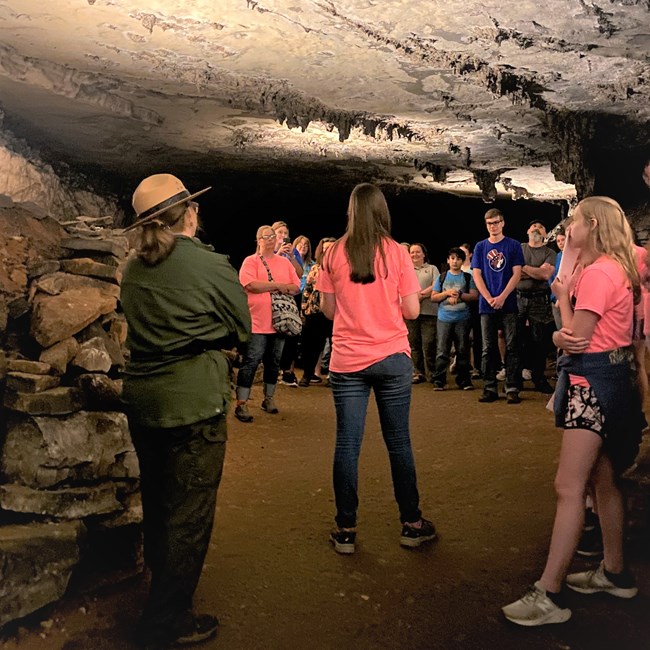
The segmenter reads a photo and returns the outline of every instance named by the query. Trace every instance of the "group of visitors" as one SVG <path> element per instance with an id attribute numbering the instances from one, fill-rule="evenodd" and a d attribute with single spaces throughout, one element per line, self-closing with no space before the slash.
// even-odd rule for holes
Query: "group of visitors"
<path id="1" fill-rule="evenodd" d="M 508 404 L 519 404 L 524 379 L 532 379 L 535 390 L 549 395 L 554 391 L 545 374 L 546 362 L 549 352 L 554 315 L 552 306 L 553 296 L 549 286 L 556 270 L 556 252 L 544 243 L 547 236 L 545 225 L 535 218 L 528 226 L 528 241 L 522 244 L 504 235 L 505 217 L 499 209 L 490 209 L 484 216 L 489 237 L 477 243 L 473 252 L 468 244 L 450 248 L 446 262 L 448 270 L 440 274 L 437 267 L 428 263 L 426 249 L 422 244 L 410 244 L 410 253 L 420 284 L 421 315 L 409 325 L 409 338 L 414 366 L 413 383 L 432 382 L 435 391 L 445 390 L 448 370 L 456 374 L 456 384 L 463 390 L 473 390 L 472 379 L 483 378 L 483 391 L 479 402 L 493 402 L 499 399 L 498 381 L 505 381 L 505 392 Z"/>
<path id="2" fill-rule="evenodd" d="M 483 342 L 484 396 L 496 391 L 498 332 L 502 328 L 506 340 L 507 392 L 520 389 L 519 358 L 512 344 L 518 316 L 516 288 L 524 272 L 530 279 L 548 282 L 547 268 L 527 258 L 519 244 L 502 236 L 503 216 L 493 209 L 485 216 L 490 237 L 475 248 L 471 277 L 464 268 L 468 248 L 452 247 L 447 258 L 449 269 L 440 275 L 426 268 L 426 247 L 416 243 L 407 250 L 392 239 L 390 213 L 382 191 L 368 183 L 356 186 L 349 197 L 347 230 L 341 238 L 320 240 L 310 269 L 304 269 L 310 247 L 289 240 L 285 223 L 258 228 L 255 253 L 244 260 L 238 278 L 228 261 L 197 240 L 198 204 L 192 200 L 210 188 L 191 194 L 178 179 L 166 173 L 145 178 L 132 196 L 139 238 L 124 273 L 121 302 L 129 325 L 127 344 L 131 354 L 124 375 L 124 400 L 141 468 L 146 562 L 151 571 L 150 593 L 136 634 L 142 647 L 153 649 L 210 639 L 219 626 L 216 616 L 192 613 L 192 601 L 210 537 L 226 442 L 226 411 L 230 396 L 228 360 L 221 350 L 237 347 L 245 352 L 237 378 L 235 415 L 244 423 L 253 419 L 247 407 L 257 366 L 264 361 L 262 408 L 272 414 L 278 410 L 274 399 L 286 337 L 276 331 L 272 314 L 274 296 L 299 296 L 302 290 L 304 377 L 309 379 L 332 326 L 329 373 L 336 417 L 333 481 L 336 513 L 330 540 L 338 554 L 354 554 L 357 545 L 358 466 L 370 391 L 376 398 L 401 524 L 400 544 L 410 549 L 437 539 L 434 524 L 422 516 L 409 429 L 410 402 L 414 373 L 408 334 L 431 339 L 431 320 L 437 320 L 437 358 L 422 359 L 437 388 L 444 387 L 450 348 L 455 347 L 457 384 L 463 389 L 471 385 L 467 333 L 472 321 L 469 305 L 479 297 Z M 554 280 L 552 286 L 564 326 L 554 334 L 554 344 L 564 352 L 558 365 L 560 375 L 555 398 L 556 420 L 565 430 L 557 477 L 558 507 L 547 566 L 541 578 L 520 600 L 504 608 L 505 617 L 518 624 L 534 625 L 565 621 L 570 616 L 559 591 L 582 528 L 585 493 L 589 490 L 601 521 L 605 554 L 599 570 L 568 576 L 567 586 L 584 593 L 603 591 L 625 598 L 636 595 L 636 587 L 622 555 L 623 508 L 615 477 L 632 462 L 643 420 L 633 371 L 632 320 L 640 282 L 632 251 L 630 228 L 619 205 L 609 199 L 596 197 L 580 202 L 565 235 L 579 253 L 579 266 Z M 535 295 L 525 295 L 528 322 L 536 307 Z"/>

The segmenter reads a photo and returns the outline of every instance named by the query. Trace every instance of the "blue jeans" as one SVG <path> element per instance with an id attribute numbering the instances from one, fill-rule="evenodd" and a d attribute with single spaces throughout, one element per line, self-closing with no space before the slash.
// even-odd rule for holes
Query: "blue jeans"
<path id="1" fill-rule="evenodd" d="M 330 372 L 330 380 L 336 409 L 337 425 L 333 477 L 337 513 L 336 522 L 341 529 L 355 527 L 358 504 L 358 460 L 363 437 L 370 390 L 374 390 L 383 436 L 389 455 L 394 492 L 398 504 L 401 522 L 416 522 L 421 518 L 415 468 L 409 432 L 409 419 L 413 366 L 407 354 L 400 353 L 389 356 L 360 371 L 348 373 Z"/>
<path id="2" fill-rule="evenodd" d="M 503 330 L 506 347 L 506 356 L 505 360 L 506 372 L 506 392 L 519 392 L 520 376 L 516 377 L 519 366 L 519 356 L 520 352 L 517 331 L 517 322 L 518 314 L 497 312 L 481 314 L 481 322 L 483 345 L 482 370 L 484 381 L 484 391 L 498 393 L 496 376 L 501 364 L 500 356 L 498 348 L 498 329 Z"/>
<path id="3" fill-rule="evenodd" d="M 277 384 L 281 358 L 285 337 L 275 334 L 252 334 L 248 343 L 244 359 L 237 376 L 237 399 L 247 400 L 260 362 L 264 362 L 263 379 L 265 385 L 273 385 Z"/>
<path id="4" fill-rule="evenodd" d="M 436 329 L 437 317 L 430 315 L 420 315 L 416 320 L 406 320 L 409 341 L 414 368 L 414 372 L 424 376 L 428 381 L 432 381 L 432 376 L 434 371 L 436 355 Z"/>
<path id="5" fill-rule="evenodd" d="M 452 342 L 456 351 L 456 382 L 459 387 L 471 385 L 470 372 L 470 354 L 469 341 L 470 323 L 469 319 L 457 322 L 445 322 L 438 319 L 437 330 L 437 351 L 435 371 L 433 378 L 434 383 L 446 384 L 447 371 L 449 363 Z"/>

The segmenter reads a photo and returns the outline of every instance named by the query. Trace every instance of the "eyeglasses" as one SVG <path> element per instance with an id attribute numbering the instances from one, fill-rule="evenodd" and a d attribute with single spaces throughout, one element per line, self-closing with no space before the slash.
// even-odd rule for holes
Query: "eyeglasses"
<path id="1" fill-rule="evenodd" d="M 268 235 L 263 235 L 259 238 L 267 241 L 270 240 L 278 238 L 276 234 L 270 234 Z"/>
<path id="2" fill-rule="evenodd" d="M 498 224 L 503 222 L 503 220 L 497 220 L 493 221 L 487 221 L 485 222 L 488 227 L 497 225 Z"/>

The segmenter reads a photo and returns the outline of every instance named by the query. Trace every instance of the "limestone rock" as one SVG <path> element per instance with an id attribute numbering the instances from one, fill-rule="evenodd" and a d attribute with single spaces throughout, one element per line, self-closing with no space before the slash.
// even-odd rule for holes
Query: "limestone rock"
<path id="1" fill-rule="evenodd" d="M 121 280 L 121 272 L 114 266 L 101 263 L 89 258 L 74 258 L 61 261 L 61 267 L 64 272 L 68 273 L 93 277 L 119 284 Z"/>
<path id="2" fill-rule="evenodd" d="M 12 512 L 37 514 L 64 520 L 79 519 L 93 515 L 101 515 L 121 511 L 123 507 L 116 498 L 116 486 L 110 482 L 95 486 L 69 487 L 52 490 L 35 489 L 21 485 L 13 484 L 0 485 L 0 508 Z"/>
<path id="3" fill-rule="evenodd" d="M 89 372 L 102 372 L 107 373 L 110 369 L 112 365 L 111 357 L 107 350 L 103 339 L 99 337 L 95 337 L 81 344 L 77 353 L 72 360 L 71 364 Z"/>
<path id="4" fill-rule="evenodd" d="M 79 345 L 77 341 L 74 337 L 69 337 L 42 351 L 39 358 L 41 362 L 47 364 L 58 374 L 64 374 L 68 364 L 78 351 Z"/>
<path id="5" fill-rule="evenodd" d="M 103 325 L 98 321 L 92 323 L 74 337 L 82 344 L 90 342 L 92 339 L 99 338 L 103 343 L 104 349 L 109 353 L 112 365 L 121 368 L 125 366 L 125 361 L 118 337 L 120 332 L 116 335 L 105 329 L 106 325 L 110 328 L 110 324 L 116 320 L 120 323 L 120 316 L 114 312 L 111 312 L 102 319 Z M 125 321 L 123 315 L 121 318 Z"/>
<path id="6" fill-rule="evenodd" d="M 7 302 L 5 298 L 0 294 L 0 334 L 6 330 L 9 316 L 9 311 Z"/>
<path id="7" fill-rule="evenodd" d="M 31 334 L 42 347 L 48 347 L 73 335 L 101 316 L 114 310 L 117 304 L 116 298 L 97 288 L 88 287 L 84 289 L 70 289 L 58 295 L 49 296 L 40 294 L 35 297 L 31 326 Z"/>
<path id="8" fill-rule="evenodd" d="M 7 364 L 6 355 L 4 350 L 0 349 L 0 384 L 4 380 L 7 374 L 8 369 Z"/>
<path id="9" fill-rule="evenodd" d="M 102 253 L 109 253 L 118 257 L 125 257 L 129 249 L 127 237 L 117 235 L 104 239 L 77 237 L 64 238 L 61 242 L 62 247 L 76 251 L 86 251 Z"/>
<path id="10" fill-rule="evenodd" d="M 112 297 L 119 298 L 120 293 L 119 288 L 115 284 L 98 279 L 70 273 L 56 272 L 41 277 L 32 284 L 38 290 L 51 295 L 56 295 L 68 290 L 92 288 L 99 290 L 103 293 Z"/>
<path id="11" fill-rule="evenodd" d="M 89 373 L 78 376 L 77 382 L 84 396 L 85 408 L 93 410 L 107 410 L 111 411 L 121 409 L 122 405 L 120 401 L 122 393 L 122 381 L 110 379 L 106 374 Z"/>
<path id="12" fill-rule="evenodd" d="M 28 313 L 30 308 L 29 303 L 24 296 L 19 296 L 11 301 L 8 305 L 8 311 L 9 317 L 15 320 L 23 316 Z"/>
<path id="13" fill-rule="evenodd" d="M 47 375 L 51 370 L 50 364 L 30 360 L 18 359 L 10 359 L 8 362 L 8 369 L 11 371 L 25 373 Z"/>
<path id="14" fill-rule="evenodd" d="M 57 387 L 60 383 L 60 378 L 51 375 L 35 374 L 21 372 L 9 371 L 6 383 L 7 388 L 17 392 L 32 393 L 37 393 Z"/>
<path id="15" fill-rule="evenodd" d="M 33 415 L 63 415 L 73 413 L 80 410 L 82 406 L 80 391 L 73 387 L 59 387 L 36 393 L 17 392 L 8 388 L 5 392 L 4 399 L 4 406 L 12 410 Z"/>
<path id="16" fill-rule="evenodd" d="M 31 279 L 48 274 L 52 274 L 60 271 L 61 265 L 60 260 L 36 260 L 27 267 L 28 277 Z"/>
<path id="17" fill-rule="evenodd" d="M 0 580 L 0 628 L 8 622 L 25 616 L 62 597 L 66 590 L 72 570 L 80 558 L 79 543 L 85 529 L 81 522 L 65 522 L 61 523 L 17 525 L 0 527 L 0 567 L 2 567 L 2 580 Z"/>
<path id="18" fill-rule="evenodd" d="M 130 436 L 126 416 L 122 413 L 81 411 L 72 415 L 60 417 L 37 417 L 15 416 L 8 422 L 6 440 L 0 456 L 0 471 L 6 481 L 36 488 L 49 488 L 65 483 L 91 482 L 108 478 L 117 479 L 136 479 L 139 475 L 137 460 Z"/>

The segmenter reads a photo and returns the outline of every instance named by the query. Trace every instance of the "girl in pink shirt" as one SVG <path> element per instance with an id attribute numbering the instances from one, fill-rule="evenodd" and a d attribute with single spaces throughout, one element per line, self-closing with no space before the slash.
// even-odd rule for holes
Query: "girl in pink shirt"
<path id="1" fill-rule="evenodd" d="M 329 536 L 337 553 L 350 554 L 355 550 L 356 533 L 358 462 L 370 392 L 374 391 L 379 412 L 383 436 L 389 453 L 394 490 L 402 521 L 401 546 L 414 547 L 436 538 L 435 526 L 421 516 L 415 469 L 409 433 L 409 415 L 413 366 L 404 318 L 413 319 L 418 317 L 420 286 L 407 250 L 390 237 L 390 216 L 384 194 L 370 183 L 355 186 L 350 198 L 346 234 L 334 244 L 325 256 L 317 285 L 321 295 L 323 314 L 334 321 L 330 367 L 330 377 L 337 417 L 336 443 L 333 475 L 336 506 L 336 527 Z"/>
<path id="2" fill-rule="evenodd" d="M 564 579 L 572 590 L 587 594 L 603 592 L 622 598 L 633 598 L 638 591 L 633 577 L 625 565 L 623 551 L 624 508 L 622 495 L 617 482 L 617 475 L 634 460 L 643 421 L 633 367 L 632 329 L 635 299 L 640 297 L 639 278 L 630 227 L 619 204 L 606 197 L 589 197 L 578 204 L 566 233 L 571 246 L 579 250 L 578 261 L 582 268 L 573 293 L 574 305 L 566 284 L 558 278 L 551 285 L 561 310 L 563 328 L 553 334 L 554 343 L 566 353 L 558 362 L 560 373 L 555 395 L 556 421 L 563 423 L 564 431 L 555 484 L 558 498 L 555 519 L 547 561 L 542 576 L 521 599 L 503 608 L 506 618 L 517 624 L 528 626 L 565 622 L 572 616 L 560 593 Z M 585 495 L 589 484 L 592 488 L 602 530 L 604 558 L 597 570 L 566 575 L 583 527 Z"/>

